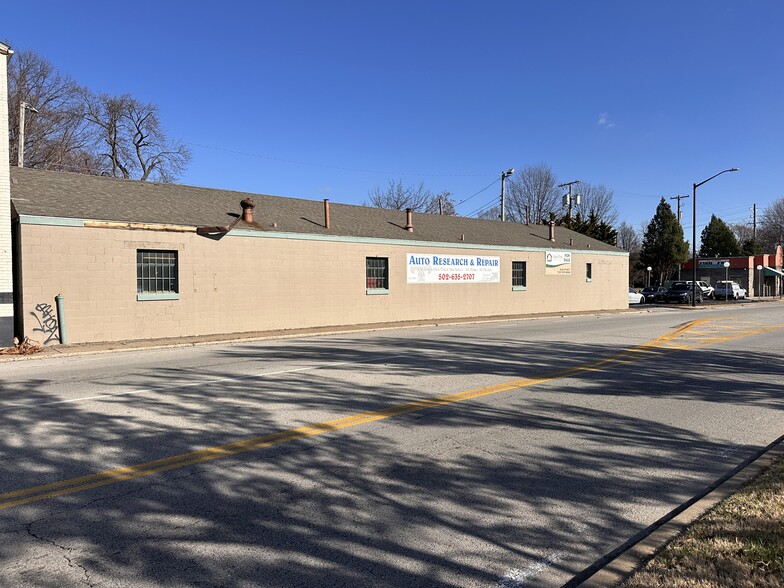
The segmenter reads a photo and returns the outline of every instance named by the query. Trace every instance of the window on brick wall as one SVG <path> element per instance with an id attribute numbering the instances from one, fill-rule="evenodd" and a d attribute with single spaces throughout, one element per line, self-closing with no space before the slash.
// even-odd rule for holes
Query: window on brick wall
<path id="1" fill-rule="evenodd" d="M 388 264 L 388 258 L 374 257 L 366 257 L 366 288 L 369 293 L 387 293 L 389 289 Z"/>
<path id="2" fill-rule="evenodd" d="M 512 284 L 513 290 L 523 290 L 527 288 L 526 261 L 512 261 Z"/>
<path id="3" fill-rule="evenodd" d="M 179 297 L 178 273 L 178 256 L 177 251 L 156 250 L 137 250 L 137 299 L 175 299 Z"/>

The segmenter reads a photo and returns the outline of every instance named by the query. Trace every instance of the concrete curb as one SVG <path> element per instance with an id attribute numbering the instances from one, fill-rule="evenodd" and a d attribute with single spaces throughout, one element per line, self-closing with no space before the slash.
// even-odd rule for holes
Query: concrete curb
<path id="1" fill-rule="evenodd" d="M 41 352 L 29 355 L 0 354 L 0 364 L 8 362 L 51 358 L 145 350 L 153 350 L 205 345 L 230 344 L 278 339 L 300 338 L 310 336 L 326 336 L 408 328 L 519 321 L 576 316 L 601 316 L 624 313 L 641 313 L 661 311 L 729 310 L 753 301 L 748 299 L 735 303 L 731 306 L 702 305 L 697 307 L 648 303 L 633 306 L 627 309 L 567 312 L 480 318 L 432 320 L 426 321 L 413 321 L 409 323 L 395 323 L 360 325 L 344 328 L 319 328 L 248 333 L 233 333 L 223 337 L 214 335 L 154 340 L 136 340 L 68 345 L 53 345 L 45 348 Z M 760 302 L 780 302 L 774 299 Z"/>
<path id="2" fill-rule="evenodd" d="M 694 522 L 724 499 L 739 491 L 742 486 L 769 468 L 771 464 L 784 455 L 784 435 L 752 456 L 694 497 L 675 509 L 581 572 L 561 588 L 609 588 L 617 586 L 656 555 L 659 551 L 681 534 Z"/>

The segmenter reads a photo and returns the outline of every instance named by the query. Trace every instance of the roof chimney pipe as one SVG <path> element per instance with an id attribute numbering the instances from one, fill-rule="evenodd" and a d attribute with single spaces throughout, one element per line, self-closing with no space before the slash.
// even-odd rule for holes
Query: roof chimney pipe
<path id="1" fill-rule="evenodd" d="M 324 211 L 325 225 L 324 225 L 326 229 L 330 229 L 330 216 L 329 199 L 324 198 Z"/>
<path id="2" fill-rule="evenodd" d="M 406 224 L 405 229 L 409 232 L 413 232 L 412 215 L 412 209 L 407 207 L 406 212 Z"/>
<path id="3" fill-rule="evenodd" d="M 551 242 L 555 242 L 555 213 L 551 211 L 550 215 L 549 230 L 549 239 Z"/>
<path id="4" fill-rule="evenodd" d="M 246 223 L 250 224 L 253 223 L 253 209 L 255 208 L 255 204 L 254 200 L 250 198 L 246 198 L 241 201 L 240 204 L 242 208 L 242 220 Z"/>

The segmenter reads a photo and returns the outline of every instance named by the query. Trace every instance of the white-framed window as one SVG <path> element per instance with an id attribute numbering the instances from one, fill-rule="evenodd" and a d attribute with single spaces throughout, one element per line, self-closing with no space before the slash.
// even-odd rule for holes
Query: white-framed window
<path id="1" fill-rule="evenodd" d="M 137 300 L 170 300 L 179 298 L 178 269 L 178 252 L 174 250 L 145 250 L 139 249 L 137 253 Z"/>
<path id="2" fill-rule="evenodd" d="M 591 282 L 592 280 L 592 263 L 586 263 L 586 282 Z"/>

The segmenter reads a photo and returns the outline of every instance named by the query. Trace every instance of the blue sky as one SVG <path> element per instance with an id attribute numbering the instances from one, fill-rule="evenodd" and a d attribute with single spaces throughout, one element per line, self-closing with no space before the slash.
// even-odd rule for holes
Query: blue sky
<path id="1" fill-rule="evenodd" d="M 203 3 L 141 0 L 132 4 L 105 2 L 16 2 L 4 7 L 0 36 L 20 50 L 34 50 L 93 91 L 127 93 L 159 105 L 167 132 L 191 145 L 193 160 L 181 183 L 359 204 L 374 186 L 385 186 L 390 178 L 451 192 L 458 203 L 488 185 L 506 168 L 546 162 L 563 182 L 578 179 L 613 188 L 621 219 L 637 227 L 650 219 L 661 196 L 691 193 L 691 186 L 730 166 L 742 171 L 723 175 L 698 189 L 697 234 L 713 212 L 728 222 L 750 222 L 753 203 L 760 208 L 782 196 L 784 141 L 784 46 L 781 42 L 784 2 L 715 0 L 482 2 L 446 1 L 329 2 L 281 1 Z M 499 197 L 499 182 L 457 208 L 467 214 Z M 691 235 L 691 199 L 685 201 L 684 228 Z"/>

